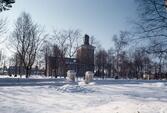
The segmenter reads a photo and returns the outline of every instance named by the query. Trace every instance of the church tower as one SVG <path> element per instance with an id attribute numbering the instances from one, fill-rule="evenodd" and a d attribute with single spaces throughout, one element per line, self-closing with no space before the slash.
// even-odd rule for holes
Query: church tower
<path id="1" fill-rule="evenodd" d="M 89 44 L 89 37 L 90 36 L 86 35 L 84 37 L 84 44 L 82 45 L 81 46 L 77 51 L 77 64 L 78 64 L 77 68 L 78 76 L 84 76 L 84 75 L 86 71 L 90 71 L 94 72 L 94 51 L 95 47 Z"/>

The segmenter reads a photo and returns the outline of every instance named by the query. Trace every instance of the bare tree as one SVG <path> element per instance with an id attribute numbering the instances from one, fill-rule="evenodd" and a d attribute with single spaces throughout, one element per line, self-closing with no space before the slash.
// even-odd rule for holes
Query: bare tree
<path id="1" fill-rule="evenodd" d="M 64 57 L 67 53 L 67 47 L 68 49 L 67 41 L 68 39 L 66 34 L 62 32 L 54 31 L 53 40 L 54 38 L 55 42 L 62 51 L 61 55 L 62 54 Z"/>
<path id="2" fill-rule="evenodd" d="M 108 55 L 106 51 L 104 50 L 98 50 L 100 51 L 96 52 L 95 57 L 95 64 L 97 68 L 97 73 L 95 73 L 99 76 L 100 74 L 100 77 L 104 78 L 105 74 L 104 75 L 104 71 L 107 66 L 107 61 Z"/>
<path id="3" fill-rule="evenodd" d="M 15 3 L 15 0 L 0 0 L 0 12 L 7 10 L 9 10 L 12 6 L 13 3 Z"/>
<path id="4" fill-rule="evenodd" d="M 73 30 L 69 29 L 71 30 L 54 31 L 53 39 L 55 44 L 56 44 L 56 46 L 58 49 L 54 49 L 57 51 L 59 48 L 59 59 L 58 57 L 59 61 L 60 66 L 61 64 L 61 70 L 60 68 L 61 74 L 65 74 L 66 67 L 65 62 L 65 57 L 67 57 L 72 58 L 76 56 L 76 53 L 78 48 L 81 41 L 80 42 L 81 38 L 81 34 L 79 30 Z"/>
<path id="5" fill-rule="evenodd" d="M 73 57 L 76 55 L 76 52 L 79 46 L 79 44 L 81 41 L 81 34 L 79 30 L 62 30 L 64 31 L 61 31 L 57 32 L 59 31 L 54 31 L 53 39 L 55 39 L 57 46 L 58 44 L 59 49 L 63 50 L 62 51 L 62 55 L 65 56 L 72 58 Z"/>
<path id="6" fill-rule="evenodd" d="M 164 68 L 163 65 L 164 60 L 166 60 L 166 58 L 167 52 L 163 50 L 166 49 L 162 43 L 157 43 L 160 42 L 156 39 L 155 39 L 151 41 L 152 45 L 150 46 L 148 50 L 150 54 L 151 53 L 154 57 L 156 57 L 158 62 L 157 65 L 158 63 L 158 68 L 157 77 L 161 79 L 162 79 L 162 73 L 163 73 L 162 69 Z"/>
<path id="7" fill-rule="evenodd" d="M 19 73 L 21 79 L 22 75 L 23 73 L 24 75 L 24 69 L 21 67 L 23 67 L 23 63 L 22 62 L 20 57 L 19 59 L 19 56 L 16 52 L 12 58 L 13 62 L 13 66 L 16 67 L 14 69 L 14 73 L 10 73 L 15 75 L 15 78 Z"/>
<path id="8" fill-rule="evenodd" d="M 162 74 L 165 73 L 161 70 L 165 68 L 163 63 L 164 63 L 167 52 L 167 19 L 166 0 L 136 0 L 136 2 L 138 6 L 138 11 L 139 17 L 135 23 L 136 29 L 137 27 L 135 34 L 136 32 L 136 37 L 133 38 L 138 39 L 135 41 L 139 42 L 138 38 L 139 39 L 142 41 L 142 45 L 140 42 L 140 45 L 145 46 L 147 54 L 148 52 L 150 57 L 151 56 L 152 56 L 152 60 L 148 57 L 144 58 L 144 57 L 139 58 L 139 55 L 136 53 L 136 62 L 133 62 L 137 65 L 141 64 L 144 65 L 144 64 L 147 66 L 142 66 L 146 72 L 147 71 L 150 70 L 147 68 L 153 67 L 155 71 L 151 70 L 151 73 L 155 73 L 156 78 L 162 78 Z M 144 55 L 140 53 L 141 57 L 142 56 Z"/>
<path id="9" fill-rule="evenodd" d="M 54 67 L 51 69 L 54 69 L 54 74 L 57 79 L 57 75 L 60 74 L 60 75 L 64 74 L 66 68 L 64 67 L 66 67 L 65 62 L 65 56 L 63 56 L 63 54 L 61 53 L 63 53 L 61 49 L 59 49 L 59 47 L 55 44 L 54 43 L 52 50 L 52 55 L 55 59 L 56 57 L 56 62 L 52 64 L 54 64 L 55 65 L 51 67 Z"/>
<path id="10" fill-rule="evenodd" d="M 156 43 L 151 43 L 150 47 L 155 47 L 160 45 L 164 47 L 163 48 L 160 52 L 167 52 L 167 18 L 167 11 L 165 5 L 165 1 L 163 0 L 136 0 L 136 1 L 138 5 L 139 20 L 136 22 L 137 28 L 137 37 L 138 35 L 140 39 L 149 41 L 156 40 Z M 158 53 L 158 50 L 157 51 Z"/>
<path id="11" fill-rule="evenodd" d="M 6 20 L 2 19 L 0 19 L 0 34 L 1 34 L 5 32 L 6 24 Z"/>
<path id="12" fill-rule="evenodd" d="M 120 58 L 124 58 L 121 56 L 123 56 L 125 47 L 128 45 L 127 36 L 128 38 L 129 33 L 125 31 L 121 31 L 119 35 L 120 36 L 114 35 L 113 38 L 114 45 L 115 55 L 115 59 L 116 57 L 115 61 L 116 63 L 115 64 L 115 68 L 118 75 L 119 75 L 121 71 L 120 68 L 119 64 L 122 59 Z"/>
<path id="13" fill-rule="evenodd" d="M 115 66 L 114 68 L 115 62 L 115 58 L 116 60 L 115 55 L 115 50 L 112 48 L 109 49 L 107 54 L 108 54 L 107 64 L 107 68 L 109 72 L 107 73 L 109 73 L 109 77 L 111 77 L 111 74 L 114 78 L 115 74 Z"/>
<path id="14" fill-rule="evenodd" d="M 0 0 L 0 14 L 2 11 L 9 10 L 11 8 L 13 3 L 15 3 L 15 0 Z M 6 20 L 8 19 L 4 18 L 6 19 L 0 19 L 0 36 L 2 36 L 6 31 L 6 22 L 7 24 Z M 3 43 L 4 41 L 5 40 L 1 38 L 0 42 Z"/>
<path id="15" fill-rule="evenodd" d="M 40 51 L 39 57 L 41 57 L 39 59 L 42 64 L 45 65 L 45 76 L 47 76 L 48 64 L 48 57 L 51 56 L 52 52 L 52 49 L 51 51 L 52 44 L 47 40 L 45 40 L 43 45 L 42 46 L 41 50 Z"/>
<path id="16" fill-rule="evenodd" d="M 43 37 L 42 35 L 43 33 L 40 29 L 38 25 L 33 22 L 30 15 L 24 12 L 24 13 L 20 14 L 22 15 L 17 19 L 16 25 L 15 23 L 15 28 L 13 32 L 13 34 L 11 38 L 12 43 L 11 43 L 15 49 L 20 59 L 23 64 L 25 69 L 26 69 L 26 78 L 27 76 L 28 78 L 31 73 L 31 69 L 35 61 L 38 50 L 40 47 L 45 36 Z"/>
<path id="17" fill-rule="evenodd" d="M 71 58 L 75 56 L 76 54 L 76 52 L 79 46 L 79 42 L 81 41 L 81 34 L 79 30 L 71 30 L 67 31 L 68 36 L 67 34 L 69 42 L 68 43 L 67 55 Z"/>
<path id="18" fill-rule="evenodd" d="M 148 73 L 149 72 L 150 62 L 151 60 L 148 54 L 147 53 L 146 49 L 144 48 L 136 48 L 134 52 L 133 51 L 132 59 L 133 57 L 134 71 L 134 77 L 138 78 L 142 78 L 142 77 L 144 73 Z"/>

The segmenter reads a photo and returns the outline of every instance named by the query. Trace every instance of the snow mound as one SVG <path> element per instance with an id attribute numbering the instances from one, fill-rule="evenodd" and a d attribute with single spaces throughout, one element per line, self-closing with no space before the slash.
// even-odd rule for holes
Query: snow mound
<path id="1" fill-rule="evenodd" d="M 159 82 L 157 83 L 153 83 L 152 85 L 156 87 L 165 87 L 167 85 L 165 83 Z"/>
<path id="2" fill-rule="evenodd" d="M 95 92 L 91 89 L 88 89 L 88 88 L 77 85 L 72 85 L 69 84 L 56 88 L 56 90 L 64 93 L 78 93 L 76 92 L 81 93 L 90 93 Z"/>
<path id="3" fill-rule="evenodd" d="M 47 77 L 43 75 L 32 75 L 28 78 L 37 79 L 45 79 Z M 23 77 L 24 79 L 24 76 Z"/>
<path id="4" fill-rule="evenodd" d="M 80 85 L 96 85 L 96 83 L 95 82 L 91 82 L 87 84 L 83 81 L 77 83 Z"/>
<path id="5" fill-rule="evenodd" d="M 71 80 L 66 80 L 62 83 L 73 85 L 78 85 L 78 82 L 70 81 Z"/>
<path id="6" fill-rule="evenodd" d="M 156 88 L 166 87 L 167 84 L 166 84 L 162 82 L 159 82 L 155 83 L 144 83 L 143 86 L 148 87 L 158 87 Z"/>

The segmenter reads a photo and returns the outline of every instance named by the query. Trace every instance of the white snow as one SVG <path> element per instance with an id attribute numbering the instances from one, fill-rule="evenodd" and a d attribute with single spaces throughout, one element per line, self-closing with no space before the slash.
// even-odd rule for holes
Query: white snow
<path id="1" fill-rule="evenodd" d="M 167 81 L 145 81 L 141 80 L 137 81 L 138 80 L 96 80 L 91 83 L 87 85 L 83 84 L 80 80 L 78 83 L 69 84 L 63 79 L 38 79 L 33 81 L 33 79 L 24 80 L 19 80 L 20 83 L 15 84 L 16 81 L 9 85 L 5 85 L 12 80 L 5 81 L 7 82 L 2 82 L 5 80 L 1 78 L 0 81 L 1 82 L 0 86 L 0 112 L 3 113 L 167 113 Z M 21 83 L 26 81 L 28 85 L 23 85 L 25 84 Z M 45 83 L 45 85 L 39 85 Z"/>
<path id="2" fill-rule="evenodd" d="M 57 87 L 54 89 L 60 92 L 67 93 L 90 93 L 94 91 L 90 89 L 92 88 L 86 88 L 78 85 L 74 85 L 70 84 L 71 85 L 68 84 L 66 85 L 64 85 L 60 87 Z"/>

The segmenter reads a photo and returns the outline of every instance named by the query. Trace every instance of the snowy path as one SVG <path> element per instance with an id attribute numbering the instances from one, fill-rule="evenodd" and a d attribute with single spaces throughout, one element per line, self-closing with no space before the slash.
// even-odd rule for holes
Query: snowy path
<path id="1" fill-rule="evenodd" d="M 133 81 L 128 81 L 124 80 L 120 81 L 107 80 L 107 81 L 101 80 L 96 82 L 96 84 L 88 85 L 68 85 L 58 86 L 54 85 L 36 86 L 0 86 L 0 112 L 3 113 L 167 113 L 167 82 L 157 82 L 153 81 L 151 82 L 143 81 L 139 82 Z"/>

